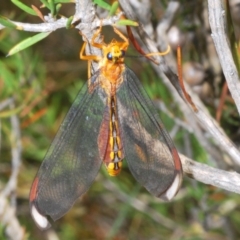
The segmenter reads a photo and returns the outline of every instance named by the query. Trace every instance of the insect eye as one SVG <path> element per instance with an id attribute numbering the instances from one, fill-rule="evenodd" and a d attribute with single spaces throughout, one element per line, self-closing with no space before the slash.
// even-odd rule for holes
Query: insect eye
<path id="1" fill-rule="evenodd" d="M 123 50 L 121 50 L 121 57 L 124 57 L 125 55 L 125 51 Z"/>
<path id="2" fill-rule="evenodd" d="M 107 54 L 107 59 L 110 60 L 112 60 L 112 54 L 110 53 Z"/>

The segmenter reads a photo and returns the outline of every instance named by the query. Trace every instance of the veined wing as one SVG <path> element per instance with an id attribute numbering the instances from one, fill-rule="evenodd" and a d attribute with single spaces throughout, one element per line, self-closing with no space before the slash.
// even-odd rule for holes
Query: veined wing
<path id="1" fill-rule="evenodd" d="M 120 127 L 123 140 L 123 146 L 126 160 L 133 175 L 139 183 L 145 187 L 150 193 L 165 200 L 169 200 L 175 196 L 181 184 L 182 178 L 182 169 L 180 160 L 178 154 L 170 137 L 165 129 L 153 104 L 134 73 L 127 67 L 123 75 L 124 80 L 117 93 L 117 98 L 118 114 L 120 122 Z M 162 143 L 159 149 L 159 140 Z"/>
<path id="2" fill-rule="evenodd" d="M 46 228 L 50 226 L 45 215 L 49 215 L 53 220 L 57 220 L 69 210 L 73 204 L 83 193 L 87 191 L 95 178 L 98 172 L 102 162 L 99 155 L 97 139 L 105 105 L 105 94 L 98 84 L 98 74 L 95 74 L 91 79 L 92 90 L 90 92 L 86 83 L 79 93 L 59 129 L 57 134 L 48 151 L 33 183 L 30 194 L 30 203 L 31 213 L 35 221 L 42 228 Z"/>

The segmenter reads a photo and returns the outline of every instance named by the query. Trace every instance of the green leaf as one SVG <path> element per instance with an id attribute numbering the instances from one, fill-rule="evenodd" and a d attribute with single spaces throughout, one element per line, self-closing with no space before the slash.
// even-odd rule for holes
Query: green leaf
<path id="1" fill-rule="evenodd" d="M 32 15 L 37 16 L 36 12 L 31 8 L 21 2 L 17 0 L 11 0 L 12 4 L 13 3 L 18 7 L 27 13 Z"/>
<path id="2" fill-rule="evenodd" d="M 54 0 L 55 4 L 58 3 L 75 3 L 75 0 Z"/>
<path id="3" fill-rule="evenodd" d="M 110 5 L 102 0 L 93 0 L 93 3 L 98 5 L 98 6 L 107 10 L 110 11 L 111 7 Z"/>
<path id="4" fill-rule="evenodd" d="M 71 24 L 73 20 L 73 17 L 75 16 L 70 16 L 67 21 L 66 26 L 67 29 L 70 29 L 71 28 Z"/>
<path id="5" fill-rule="evenodd" d="M 3 118 L 8 118 L 13 115 L 18 113 L 23 109 L 24 105 L 22 105 L 14 109 L 10 110 L 8 110 L 0 112 L 0 119 Z"/>
<path id="6" fill-rule="evenodd" d="M 0 24 L 1 24 L 6 27 L 18 29 L 18 26 L 13 23 L 8 19 L 7 18 L 0 15 Z"/>
<path id="7" fill-rule="evenodd" d="M 48 1 L 44 0 L 40 0 L 45 6 L 46 7 L 49 9 L 50 9 L 50 5 L 49 5 Z"/>
<path id="8" fill-rule="evenodd" d="M 58 14 L 62 6 L 62 4 L 57 4 L 56 7 L 56 14 Z"/>
<path id="9" fill-rule="evenodd" d="M 0 75 L 0 79 L 3 80 L 4 84 L 4 89 L 3 89 L 5 93 L 9 94 L 10 92 L 14 91 L 14 84 L 16 81 L 14 83 L 13 79 L 17 78 L 16 77 L 11 70 L 7 67 L 6 66 L 3 62 L 0 62 L 0 70 L 1 68 Z M 1 94 L 3 93 L 1 89 Z"/>
<path id="10" fill-rule="evenodd" d="M 49 4 L 51 12 L 51 15 L 54 16 L 55 16 L 56 13 L 54 0 L 49 0 Z"/>
<path id="11" fill-rule="evenodd" d="M 127 19 L 122 20 L 117 21 L 116 25 L 117 24 L 118 25 L 122 25 L 127 26 L 125 25 L 130 26 L 138 26 L 138 23 L 134 21 Z"/>
<path id="12" fill-rule="evenodd" d="M 51 32 L 45 32 L 37 34 L 32 37 L 30 37 L 22 41 L 16 45 L 9 51 L 7 56 L 10 56 L 30 46 L 40 41 L 48 36 Z"/>
<path id="13" fill-rule="evenodd" d="M 115 15 L 116 12 L 119 6 L 119 4 L 116 0 L 112 5 L 110 11 L 109 12 L 109 16 L 111 16 Z"/>

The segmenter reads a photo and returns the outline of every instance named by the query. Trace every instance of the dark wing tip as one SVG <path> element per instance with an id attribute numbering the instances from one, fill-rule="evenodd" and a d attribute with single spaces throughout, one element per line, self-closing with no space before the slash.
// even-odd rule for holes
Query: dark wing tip
<path id="1" fill-rule="evenodd" d="M 51 227 L 51 225 L 48 220 L 46 216 L 41 214 L 38 210 L 36 206 L 36 205 L 35 201 L 31 201 L 33 202 L 30 202 L 30 209 L 31 215 L 36 224 L 41 230 L 45 230 Z"/>

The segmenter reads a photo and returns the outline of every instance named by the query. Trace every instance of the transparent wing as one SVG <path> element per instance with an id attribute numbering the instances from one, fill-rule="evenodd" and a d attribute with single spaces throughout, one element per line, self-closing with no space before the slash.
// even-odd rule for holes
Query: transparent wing
<path id="1" fill-rule="evenodd" d="M 30 195 L 30 205 L 32 214 L 34 219 L 41 228 L 46 228 L 48 223 L 44 222 L 46 220 L 45 216 L 48 215 L 54 220 L 58 219 L 66 213 L 71 207 L 77 198 L 87 191 L 97 174 L 101 165 L 101 160 L 99 156 L 97 139 L 105 105 L 105 94 L 98 85 L 97 80 L 98 73 L 92 77 L 91 82 L 95 86 L 93 91 L 89 92 L 86 83 L 79 93 L 65 118 L 46 155 L 33 183 Z"/>
<path id="2" fill-rule="evenodd" d="M 127 67 L 123 76 L 124 80 L 121 86 L 118 90 L 117 95 L 118 116 L 119 116 L 121 132 L 123 140 L 123 146 L 126 160 L 132 173 L 136 180 L 148 190 L 151 194 L 169 201 L 176 193 L 180 187 L 182 176 L 182 172 L 181 163 L 176 150 L 171 139 L 165 129 L 157 113 L 153 104 L 134 73 Z"/>

